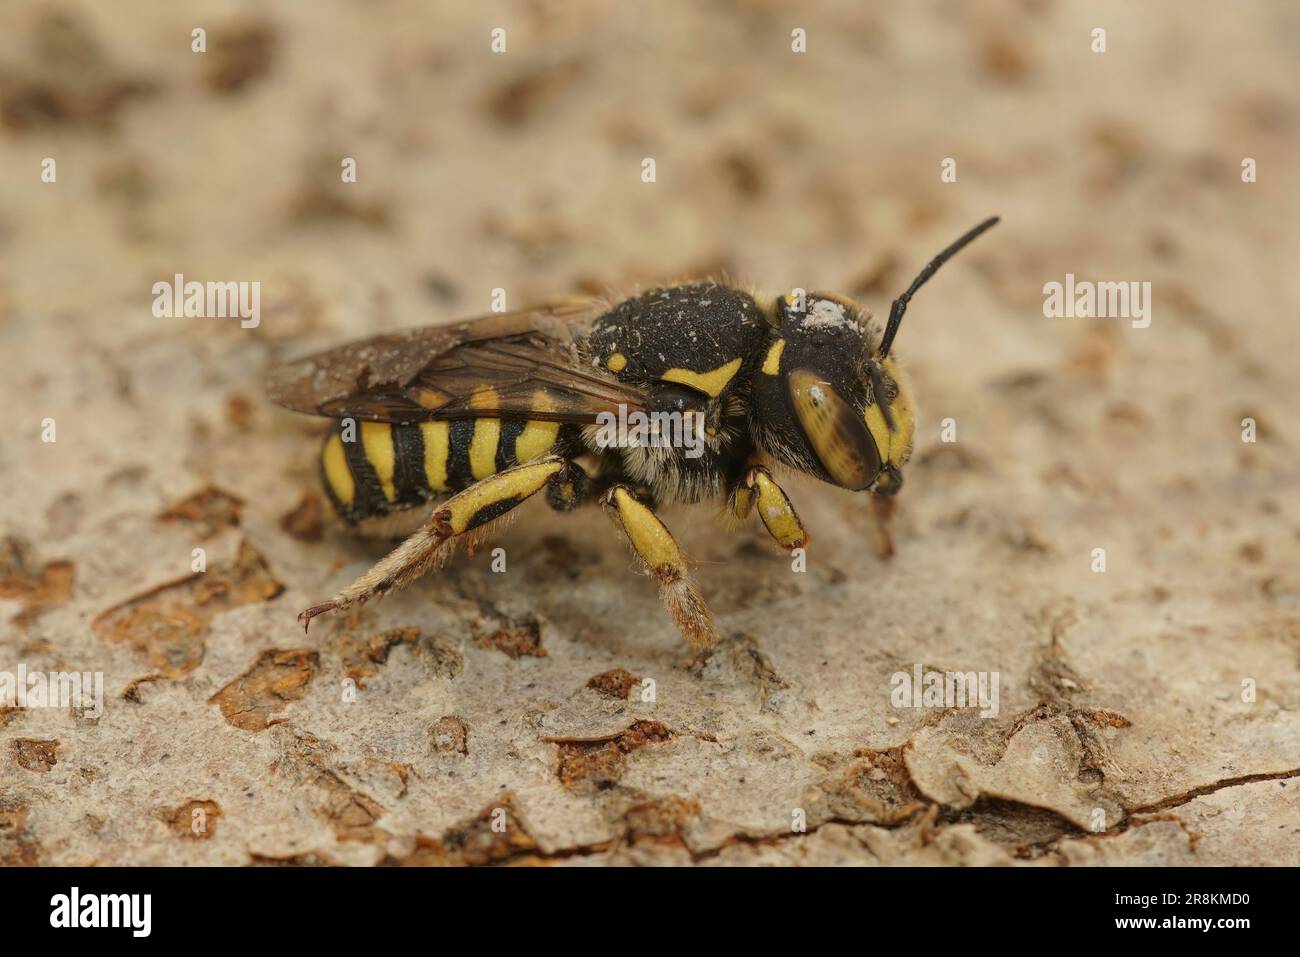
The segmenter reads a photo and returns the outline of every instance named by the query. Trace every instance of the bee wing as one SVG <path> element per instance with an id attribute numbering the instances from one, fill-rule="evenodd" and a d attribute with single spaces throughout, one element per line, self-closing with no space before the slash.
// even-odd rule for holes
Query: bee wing
<path id="1" fill-rule="evenodd" d="M 492 314 L 453 325 L 414 328 L 357 341 L 273 368 L 266 385 L 270 399 L 291 410 L 323 416 L 398 423 L 491 416 L 592 424 L 601 412 L 616 412 L 621 404 L 629 410 L 647 410 L 650 398 L 644 390 L 617 381 L 603 369 L 585 365 L 579 347 L 593 320 L 607 308 L 601 300 L 577 299 L 544 304 L 510 313 Z"/>

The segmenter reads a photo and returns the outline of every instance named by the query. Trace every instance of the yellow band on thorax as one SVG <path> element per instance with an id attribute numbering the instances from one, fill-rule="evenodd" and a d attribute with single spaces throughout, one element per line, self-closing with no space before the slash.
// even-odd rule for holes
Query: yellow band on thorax
<path id="1" fill-rule="evenodd" d="M 670 369 L 660 377 L 661 381 L 682 384 L 698 390 L 712 397 L 718 396 L 739 370 L 743 360 L 739 357 L 710 371 L 699 373 L 680 368 Z"/>

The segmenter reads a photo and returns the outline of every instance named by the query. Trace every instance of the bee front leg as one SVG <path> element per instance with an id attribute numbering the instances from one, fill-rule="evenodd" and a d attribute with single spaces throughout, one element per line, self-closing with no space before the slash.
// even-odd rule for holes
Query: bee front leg
<path id="1" fill-rule="evenodd" d="M 891 559 L 895 552 L 891 528 L 896 507 L 896 496 L 902 485 L 902 473 L 894 466 L 886 466 L 870 493 L 873 514 L 879 542 L 879 557 L 883 560 Z"/>
<path id="2" fill-rule="evenodd" d="M 883 495 L 872 492 L 870 495 L 872 510 L 879 541 L 878 550 L 879 557 L 883 560 L 890 560 L 893 556 L 895 551 L 891 528 L 896 505 L 896 499 L 890 495 Z"/>
<path id="3" fill-rule="evenodd" d="M 766 467 L 754 466 L 746 472 L 741 483 L 733 493 L 731 503 L 733 513 L 740 518 L 744 518 L 756 508 L 763 525 L 774 540 L 787 550 L 806 547 L 811 538 L 794 509 L 787 495 L 773 479 Z"/>
<path id="4" fill-rule="evenodd" d="M 670 614 L 681 633 L 693 647 L 709 647 L 717 643 L 716 629 L 712 616 L 688 571 L 686 562 L 672 534 L 649 507 L 636 498 L 629 486 L 618 484 L 610 489 L 603 501 L 613 514 L 640 561 L 659 584 L 661 595 Z"/>
<path id="5" fill-rule="evenodd" d="M 329 600 L 305 610 L 298 616 L 305 629 L 316 616 L 360 604 L 402 587 L 443 562 L 457 539 L 505 515 L 569 468 L 569 463 L 559 457 L 548 457 L 501 471 L 474 484 L 454 495 L 437 508 L 426 523 L 353 583 Z"/>

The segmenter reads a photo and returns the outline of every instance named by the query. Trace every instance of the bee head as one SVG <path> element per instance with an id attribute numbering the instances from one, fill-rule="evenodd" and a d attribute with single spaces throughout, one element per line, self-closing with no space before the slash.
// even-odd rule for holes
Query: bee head
<path id="1" fill-rule="evenodd" d="M 852 301 L 829 293 L 787 296 L 776 304 L 778 331 L 755 378 L 752 397 L 753 430 L 763 448 L 784 464 L 850 490 L 896 491 L 901 483 L 900 469 L 912 451 L 912 419 L 910 394 L 893 360 L 880 361 L 872 354 L 868 314 Z"/>
<path id="2" fill-rule="evenodd" d="M 868 325 L 869 315 L 848 299 L 830 294 L 788 296 L 776 303 L 774 319 L 778 328 L 754 382 L 750 425 L 762 448 L 785 464 L 851 490 L 873 488 L 877 493 L 892 494 L 901 487 L 901 468 L 912 451 L 914 422 L 911 393 L 890 351 L 911 298 L 947 260 L 1000 220 L 992 216 L 963 235 L 932 259 L 893 304 L 884 331 L 877 342 Z"/>

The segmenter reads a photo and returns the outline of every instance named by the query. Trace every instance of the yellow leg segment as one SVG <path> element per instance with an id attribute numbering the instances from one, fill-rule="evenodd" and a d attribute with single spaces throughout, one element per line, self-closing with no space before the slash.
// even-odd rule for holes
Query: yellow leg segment
<path id="1" fill-rule="evenodd" d="M 748 515 L 749 508 L 756 507 L 761 521 L 773 539 L 786 549 L 804 548 L 811 539 L 784 491 L 775 482 L 766 468 L 759 466 L 750 469 L 745 476 L 742 488 L 748 493 L 746 501 L 750 504 L 744 511 Z"/>
<path id="2" fill-rule="evenodd" d="M 626 486 L 615 485 L 606 496 L 605 505 L 610 508 L 641 562 L 659 583 L 661 595 L 674 622 L 688 642 L 696 648 L 716 645 L 717 635 L 713 619 L 687 569 L 686 563 L 672 535 L 651 509 L 639 501 Z"/>
<path id="3" fill-rule="evenodd" d="M 298 616 L 306 629 L 311 620 L 320 614 L 344 609 L 401 588 L 444 560 L 457 538 L 502 516 L 542 489 L 552 478 L 565 469 L 567 462 L 557 457 L 549 457 L 502 471 L 484 479 L 450 498 L 434 511 L 428 522 L 377 563 L 370 570 L 328 601 L 311 607 Z"/>

